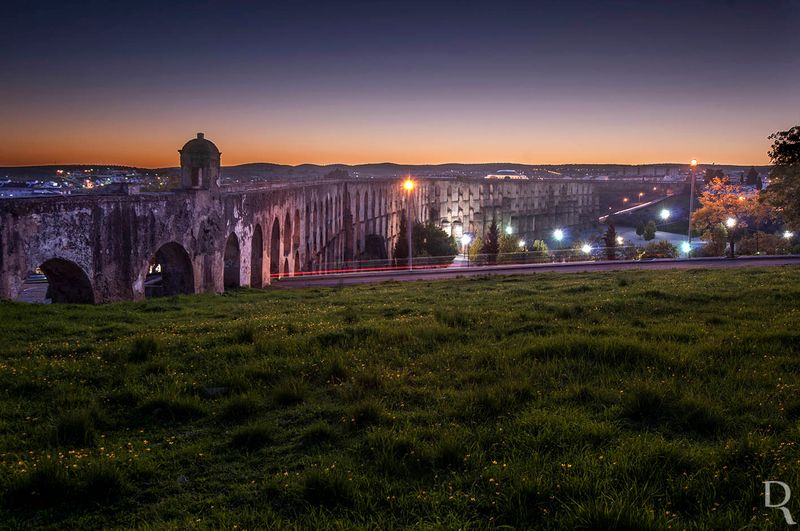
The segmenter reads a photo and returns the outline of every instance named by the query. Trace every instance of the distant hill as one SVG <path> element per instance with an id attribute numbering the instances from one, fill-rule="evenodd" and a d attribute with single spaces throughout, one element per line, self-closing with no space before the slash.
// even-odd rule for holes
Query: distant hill
<path id="1" fill-rule="evenodd" d="M 391 178 L 409 174 L 421 177 L 480 177 L 498 170 L 512 170 L 532 176 L 556 176 L 560 175 L 577 177 L 607 175 L 611 177 L 662 174 L 667 170 L 685 169 L 687 164 L 669 163 L 634 165 L 610 164 L 582 164 L 536 165 L 502 162 L 472 164 L 454 163 L 424 165 L 410 165 L 384 162 L 354 165 L 340 164 L 321 165 L 315 164 L 288 165 L 269 163 L 250 163 L 232 166 L 223 166 L 222 171 L 223 178 L 231 181 L 274 180 L 311 180 L 320 179 L 336 169 L 345 169 L 352 177 L 371 178 Z M 0 178 L 19 179 L 43 179 L 57 177 L 56 170 L 81 171 L 88 169 L 131 170 L 144 174 L 178 175 L 179 167 L 146 168 L 118 165 L 71 164 L 67 165 L 51 165 L 0 167 Z M 735 176 L 750 169 L 749 164 L 745 166 L 720 164 L 713 166 Z M 762 175 L 768 174 L 769 166 L 755 166 Z M 697 171 L 703 171 L 711 165 L 700 165 Z"/>

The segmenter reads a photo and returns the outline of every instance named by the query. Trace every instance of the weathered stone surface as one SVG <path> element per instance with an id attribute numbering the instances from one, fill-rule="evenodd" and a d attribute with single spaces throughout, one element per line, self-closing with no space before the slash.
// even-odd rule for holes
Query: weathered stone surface
<path id="1" fill-rule="evenodd" d="M 229 269 L 228 281 L 235 280 L 242 286 L 269 284 L 272 277 L 332 268 L 362 256 L 368 236 L 382 239 L 390 258 L 408 198 L 400 183 L 392 180 L 351 180 L 272 185 L 256 189 L 236 190 L 218 186 L 219 153 L 194 139 L 181 152 L 184 189 L 167 193 L 146 193 L 134 195 L 76 196 L 0 200 L 0 298 L 15 299 L 26 277 L 39 266 L 49 277 L 55 301 L 98 303 L 144 297 L 148 265 L 154 255 L 164 265 L 164 293 L 224 292 L 226 261 Z M 493 218 L 503 225 L 511 224 L 515 233 L 527 238 L 544 237 L 553 227 L 585 224 L 598 214 L 598 203 L 593 184 L 574 181 L 476 181 L 418 180 L 411 208 L 416 219 L 431 221 L 458 236 L 462 231 L 481 233 Z M 236 242 L 240 255 L 225 257 L 226 243 Z"/>

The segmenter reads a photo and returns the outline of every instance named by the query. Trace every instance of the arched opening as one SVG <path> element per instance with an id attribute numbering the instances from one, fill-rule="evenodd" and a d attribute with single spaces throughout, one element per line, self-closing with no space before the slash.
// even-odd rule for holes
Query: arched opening
<path id="1" fill-rule="evenodd" d="M 288 256 L 291 252 L 292 236 L 292 231 L 290 214 L 287 212 L 285 217 L 284 226 L 283 242 L 284 246 L 284 256 Z"/>
<path id="2" fill-rule="evenodd" d="M 250 283 L 251 287 L 260 288 L 262 287 L 263 268 L 263 236 L 260 224 L 257 224 L 253 232 L 251 247 L 251 278 Z"/>
<path id="3" fill-rule="evenodd" d="M 238 288 L 240 285 L 240 251 L 238 238 L 235 233 L 231 233 L 226 242 L 224 254 L 224 289 Z"/>
<path id="4" fill-rule="evenodd" d="M 92 286 L 88 277 L 81 267 L 74 262 L 59 258 L 54 258 L 46 261 L 28 276 L 18 295 L 17 300 L 25 302 L 42 303 L 66 303 L 89 304 L 94 303 L 94 295 Z"/>
<path id="5" fill-rule="evenodd" d="M 280 224 L 278 218 L 275 218 L 272 228 L 272 232 L 270 242 L 270 275 L 278 275 L 280 271 Z"/>
<path id="6" fill-rule="evenodd" d="M 147 273 L 144 286 L 145 298 L 194 293 L 194 284 L 193 267 L 187 251 L 179 244 L 172 241 L 161 246 L 149 260 Z"/>
<path id="7" fill-rule="evenodd" d="M 300 247 L 301 234 L 300 229 L 300 212 L 297 208 L 294 215 L 293 236 L 293 250 L 297 251 Z"/>
<path id="8" fill-rule="evenodd" d="M 299 251 L 295 251 L 294 260 L 294 273 L 297 273 L 301 271 L 301 269 L 300 256 Z"/>

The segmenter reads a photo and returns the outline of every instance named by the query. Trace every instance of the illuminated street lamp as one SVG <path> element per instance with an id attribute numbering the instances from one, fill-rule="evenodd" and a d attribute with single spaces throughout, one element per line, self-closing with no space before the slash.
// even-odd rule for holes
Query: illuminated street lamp
<path id="1" fill-rule="evenodd" d="M 691 177 L 689 205 L 689 209 L 688 236 L 688 243 L 691 244 L 692 232 L 692 225 L 693 203 L 695 191 L 696 171 L 697 163 L 697 159 L 692 159 L 690 164 L 691 170 Z"/>
<path id="2" fill-rule="evenodd" d="M 783 232 L 783 237 L 788 240 L 792 238 L 794 235 L 795 234 L 791 231 L 787 230 Z"/>
<path id="3" fill-rule="evenodd" d="M 507 235 L 511 235 L 513 231 L 512 227 L 510 224 L 505 227 L 505 231 Z"/>
<path id="4" fill-rule="evenodd" d="M 618 236 L 617 235 L 616 240 L 617 245 L 623 245 L 624 241 L 624 240 L 622 236 Z"/>
<path id="5" fill-rule="evenodd" d="M 553 233 L 553 237 L 556 241 L 561 242 L 564 238 L 564 233 L 562 229 L 555 229 Z"/>
<path id="6" fill-rule="evenodd" d="M 472 236 L 466 233 L 461 236 L 461 243 L 463 248 L 463 252 L 465 256 L 467 261 L 467 265 L 469 265 L 469 247 L 472 242 Z"/>
<path id="7" fill-rule="evenodd" d="M 733 217 L 728 217 L 725 222 L 726 227 L 729 229 L 728 233 L 730 248 L 730 258 L 735 258 L 734 230 L 737 224 L 737 220 Z"/>
<path id="8" fill-rule="evenodd" d="M 691 244 L 688 242 L 683 242 L 681 245 L 681 251 L 688 256 L 691 251 Z"/>
<path id="9" fill-rule="evenodd" d="M 407 177 L 403 184 L 403 188 L 408 193 L 407 210 L 407 232 L 408 254 L 408 268 L 410 271 L 413 267 L 412 238 L 413 227 L 411 215 L 413 195 L 415 184 L 413 180 Z"/>
<path id="10" fill-rule="evenodd" d="M 584 244 L 581 249 L 584 253 L 589 254 L 591 254 L 592 250 L 592 246 L 587 243 L 588 244 Z"/>
<path id="11" fill-rule="evenodd" d="M 524 249 L 526 244 L 525 240 L 519 240 L 518 245 L 521 249 Z"/>
<path id="12" fill-rule="evenodd" d="M 662 220 L 667 221 L 669 218 L 671 214 L 671 212 L 667 209 L 665 208 L 660 211 L 660 216 Z"/>

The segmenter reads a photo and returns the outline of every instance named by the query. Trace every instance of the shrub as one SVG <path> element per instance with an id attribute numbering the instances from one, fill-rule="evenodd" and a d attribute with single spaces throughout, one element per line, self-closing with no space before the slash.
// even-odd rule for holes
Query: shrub
<path id="1" fill-rule="evenodd" d="M 678 249 L 670 242 L 665 240 L 658 240 L 660 241 L 648 243 L 641 252 L 640 258 L 644 259 L 661 258 L 677 258 L 679 255 Z"/>

